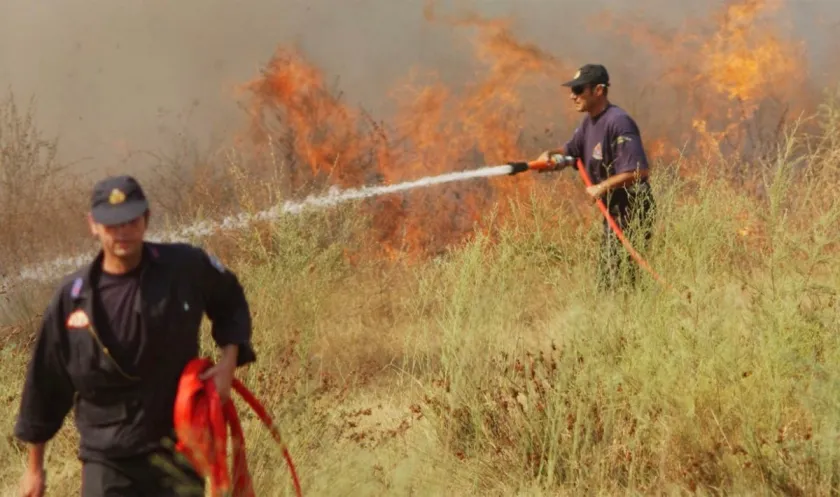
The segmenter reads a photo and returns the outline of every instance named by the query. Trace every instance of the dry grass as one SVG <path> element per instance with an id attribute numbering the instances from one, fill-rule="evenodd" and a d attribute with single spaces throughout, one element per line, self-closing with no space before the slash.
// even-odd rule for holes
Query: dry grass
<path id="1" fill-rule="evenodd" d="M 63 226 L 66 232 L 79 231 L 83 224 L 76 214 L 84 205 L 86 199 L 78 185 L 78 178 L 69 174 L 67 166 L 57 161 L 57 141 L 44 138 L 34 123 L 34 103 L 22 109 L 10 92 L 0 103 L 0 213 L 0 245 L 3 249 L 0 255 L 0 276 L 4 276 L 17 264 L 33 262 L 63 250 L 72 250 L 78 248 L 78 235 L 67 240 L 54 230 L 58 226 Z M 52 240 L 48 246 L 44 243 L 45 238 Z"/>
<path id="2" fill-rule="evenodd" d="M 307 495 L 497 495 L 736 494 L 835 495 L 840 477 L 836 389 L 840 379 L 837 294 L 840 280 L 837 185 L 840 168 L 840 132 L 837 107 L 830 101 L 815 123 L 825 126 L 812 137 L 793 127 L 773 158 L 754 165 L 754 190 L 707 173 L 682 178 L 679 163 L 658 168 L 654 180 L 660 215 L 649 262 L 673 284 L 690 290 L 690 301 L 660 288 L 651 279 L 624 293 L 599 294 L 592 277 L 599 223 L 597 210 L 581 208 L 584 222 L 555 194 L 576 178 L 542 182 L 530 198 L 511 200 L 509 217 L 496 221 L 488 211 L 486 229 L 445 253 L 414 263 L 368 256 L 377 253 L 368 235 L 371 211 L 362 205 L 287 217 L 229 236 L 221 234 L 204 242 L 239 272 L 253 307 L 259 363 L 241 373 L 242 378 L 267 404 L 287 438 Z M 247 441 L 259 495 L 291 495 L 291 484 L 279 451 L 255 418 L 246 415 Z M 79 483 L 74 430 L 67 426 L 50 446 L 47 463 L 53 496 L 76 495 Z M 3 424 L 9 434 L 16 412 L 26 352 L 26 328 L 3 344 Z M 0 446 L 0 494 L 11 495 L 23 468 L 24 449 L 9 439 Z M 236 204 L 254 209 L 275 198 L 240 168 Z M 260 201 L 246 202 L 255 188 L 263 188 Z M 32 231 L 32 241 L 47 234 Z"/>

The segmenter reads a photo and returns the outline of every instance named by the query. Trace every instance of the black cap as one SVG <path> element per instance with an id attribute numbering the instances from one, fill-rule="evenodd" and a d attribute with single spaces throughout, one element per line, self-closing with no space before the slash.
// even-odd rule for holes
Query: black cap
<path id="1" fill-rule="evenodd" d="M 91 212 L 94 221 L 101 224 L 110 225 L 120 224 L 131 221 L 143 215 L 148 210 L 148 202 L 140 185 L 133 177 L 124 175 L 123 176 L 109 177 L 102 180 L 95 185 L 93 190 Z"/>
<path id="2" fill-rule="evenodd" d="M 595 64 L 586 64 L 579 69 L 572 80 L 563 83 L 563 86 L 572 87 L 586 85 L 594 85 L 603 84 L 609 87 L 609 75 L 606 69 L 603 65 Z"/>

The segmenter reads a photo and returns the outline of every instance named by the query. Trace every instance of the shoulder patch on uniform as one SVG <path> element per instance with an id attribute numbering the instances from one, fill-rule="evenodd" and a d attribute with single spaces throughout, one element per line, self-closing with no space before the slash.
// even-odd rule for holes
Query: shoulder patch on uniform
<path id="1" fill-rule="evenodd" d="M 71 298 L 79 298 L 83 284 L 83 279 L 80 277 L 77 277 L 74 281 L 70 293 Z"/>
<path id="2" fill-rule="evenodd" d="M 216 257 L 212 255 L 208 254 L 208 257 L 210 262 L 213 267 L 217 269 L 220 273 L 225 273 L 226 269 L 223 263 Z"/>
<path id="3" fill-rule="evenodd" d="M 628 136 L 619 136 L 616 140 L 616 144 L 619 145 L 625 142 L 629 142 L 632 141 L 632 138 Z"/>
<path id="4" fill-rule="evenodd" d="M 87 328 L 90 323 L 89 319 L 86 313 L 83 310 L 79 309 L 70 314 L 67 320 L 66 325 L 67 329 L 80 329 Z"/>

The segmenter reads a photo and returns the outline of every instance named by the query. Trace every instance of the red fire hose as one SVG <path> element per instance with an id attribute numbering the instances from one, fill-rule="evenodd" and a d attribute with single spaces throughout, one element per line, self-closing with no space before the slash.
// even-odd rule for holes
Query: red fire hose
<path id="1" fill-rule="evenodd" d="M 563 156 L 553 156 L 551 161 L 539 161 L 521 162 L 509 163 L 512 167 L 512 175 L 528 170 L 543 171 L 555 169 L 557 162 L 564 162 L 570 165 L 571 161 L 575 160 L 576 167 L 585 185 L 590 188 L 593 184 L 580 158 L 575 159 L 571 157 Z M 633 247 L 626 238 L 623 232 L 614 219 L 602 199 L 597 198 L 597 204 L 601 212 L 616 235 L 635 261 L 652 275 L 656 281 L 668 288 L 673 289 L 662 276 L 655 272 L 646 261 Z"/>
<path id="2" fill-rule="evenodd" d="M 232 398 L 222 403 L 212 380 L 204 381 L 200 379 L 201 372 L 213 365 L 209 359 L 197 358 L 188 363 L 181 376 L 174 411 L 174 427 L 178 438 L 177 449 L 186 456 L 200 475 L 210 478 L 212 497 L 254 497 L 255 495 L 247 463 L 243 430 Z M 301 496 L 302 492 L 293 462 L 279 432 L 264 407 L 240 381 L 234 378 L 232 387 L 249 405 L 269 430 L 273 438 L 282 448 L 284 457 L 290 470 L 297 496 Z M 233 450 L 233 483 L 227 465 L 227 429 L 230 425 Z"/>
<path id="3" fill-rule="evenodd" d="M 653 270 L 647 262 L 632 246 L 626 238 L 623 232 L 609 212 L 609 211 L 601 198 L 597 198 L 597 205 L 610 226 L 613 230 L 621 242 L 636 262 L 653 276 L 655 280 L 664 286 L 669 286 L 662 276 Z M 594 186 L 581 160 L 578 157 L 576 165 L 582 179 L 587 187 Z"/>

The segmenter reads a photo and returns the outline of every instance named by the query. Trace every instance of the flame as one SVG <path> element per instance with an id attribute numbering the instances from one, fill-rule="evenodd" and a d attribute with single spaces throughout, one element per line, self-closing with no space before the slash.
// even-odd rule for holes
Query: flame
<path id="1" fill-rule="evenodd" d="M 750 143 L 749 124 L 755 120 L 760 109 L 769 102 L 785 102 L 795 112 L 803 109 L 806 103 L 801 92 L 807 76 L 803 44 L 788 41 L 780 21 L 781 0 L 732 0 L 707 18 L 691 20 L 675 32 L 663 32 L 634 20 L 620 20 L 608 13 L 601 14 L 610 21 L 609 27 L 631 37 L 635 44 L 647 47 L 662 67 L 654 77 L 661 84 L 657 87 L 669 86 L 677 94 L 676 102 L 688 109 L 680 109 L 679 117 L 669 117 L 666 112 L 658 116 L 667 123 L 661 127 L 656 136 L 676 146 L 688 140 L 694 140 L 700 156 L 705 158 L 727 152 L 739 152 L 762 144 Z"/>
<path id="2" fill-rule="evenodd" d="M 252 118 L 251 135 L 257 145 L 265 148 L 267 136 L 283 142 L 292 176 L 308 181 L 320 179 L 346 187 L 368 184 L 374 180 L 393 183 L 430 175 L 519 160 L 527 156 L 520 140 L 524 89 L 570 69 L 534 46 L 516 41 L 507 21 L 485 19 L 479 16 L 439 17 L 430 3 L 425 10 L 428 21 L 477 28 L 476 55 L 486 68 L 483 77 L 457 94 L 438 81 L 435 74 L 413 71 L 394 93 L 399 110 L 389 126 L 374 124 L 362 114 L 347 107 L 326 89 L 323 73 L 308 63 L 301 54 L 284 46 L 277 50 L 260 77 L 243 85 L 251 97 L 248 108 Z M 370 209 L 379 244 L 391 258 L 404 251 L 419 254 L 439 251 L 465 238 L 493 207 L 495 201 L 528 190 L 533 180 L 528 174 L 414 192 L 406 198 L 388 197 L 371 201 Z"/>
<path id="3" fill-rule="evenodd" d="M 760 14 L 776 11 L 780 6 L 779 2 L 756 0 L 750 0 L 743 3 L 730 5 L 720 17 L 720 30 L 704 45 L 702 53 L 707 54 L 705 58 L 705 69 L 709 82 L 716 91 L 732 100 L 744 101 L 748 107 L 746 114 L 752 114 L 759 100 L 765 96 L 768 86 L 786 82 L 798 83 L 802 81 L 802 70 L 796 53 L 781 41 L 773 31 L 762 29 L 758 22 Z"/>
<path id="4" fill-rule="evenodd" d="M 309 167 L 313 176 L 326 174 L 343 186 L 355 185 L 363 178 L 361 163 L 362 156 L 370 147 L 370 138 L 357 130 L 359 114 L 340 102 L 326 87 L 323 73 L 309 63 L 298 52 L 282 47 L 277 50 L 265 69 L 262 77 L 245 85 L 245 89 L 250 90 L 253 96 L 250 106 L 250 113 L 252 117 L 252 136 L 256 144 L 265 145 L 267 136 L 274 136 L 283 140 L 287 148 L 287 158 Z"/>
<path id="5" fill-rule="evenodd" d="M 568 79 L 579 64 L 561 60 L 514 36 L 510 20 L 486 18 L 473 13 L 457 16 L 441 15 L 430 1 L 423 12 L 427 21 L 475 31 L 474 53 L 484 70 L 475 80 L 458 89 L 445 86 L 434 72 L 413 68 L 392 94 L 397 103 L 396 116 L 388 123 L 378 123 L 361 111 L 348 107 L 325 85 L 325 75 L 296 50 L 280 46 L 259 78 L 246 84 L 252 121 L 251 142 L 264 149 L 279 145 L 295 189 L 306 183 L 352 187 L 379 182 L 394 183 L 430 175 L 533 157 L 536 151 L 523 141 L 527 126 L 542 121 L 541 128 L 572 129 L 580 118 L 566 102 L 558 81 Z M 628 36 L 651 53 L 644 76 L 629 73 L 617 60 L 612 72 L 615 88 L 630 87 L 630 81 L 653 88 L 653 105 L 641 105 L 638 117 L 651 158 L 673 159 L 682 153 L 682 145 L 690 140 L 700 160 L 750 146 L 750 127 L 767 101 L 790 102 L 790 106 L 805 105 L 799 93 L 808 76 L 801 45 L 788 41 L 776 19 L 782 6 L 781 0 L 742 0 L 729 3 L 709 17 L 691 20 L 670 33 L 633 19 L 600 12 L 597 24 L 615 36 Z M 506 202 L 497 202 L 534 190 L 535 178 L 531 175 L 519 175 L 416 191 L 408 195 L 381 198 L 368 202 L 376 241 L 386 256 L 396 258 L 407 252 L 418 255 L 437 252 L 466 238 L 494 206 L 504 217 Z M 532 109 L 545 110 L 538 116 Z"/>

